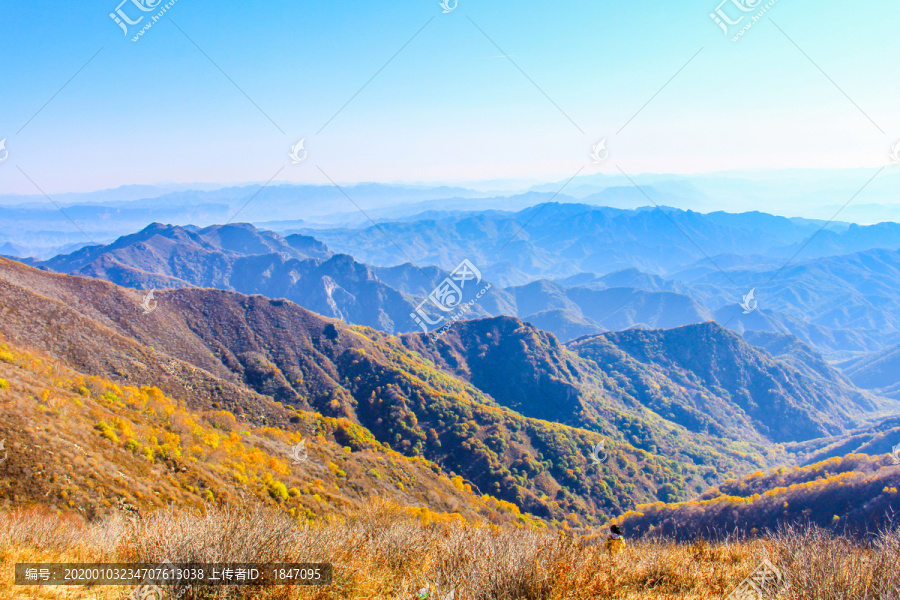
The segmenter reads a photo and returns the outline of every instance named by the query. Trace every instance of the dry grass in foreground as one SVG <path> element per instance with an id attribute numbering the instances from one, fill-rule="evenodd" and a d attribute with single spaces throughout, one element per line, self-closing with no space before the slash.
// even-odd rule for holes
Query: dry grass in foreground
<path id="1" fill-rule="evenodd" d="M 233 587 L 195 590 L 185 598 L 310 599 L 413 599 L 415 591 L 430 583 L 440 594 L 455 588 L 457 600 L 508 599 L 700 599 L 723 598 L 766 557 L 783 571 L 788 585 L 781 598 L 801 600 L 892 599 L 899 584 L 900 531 L 886 532 L 865 545 L 817 529 L 787 530 L 771 538 L 739 542 L 678 544 L 663 540 L 636 540 L 617 556 L 565 533 L 451 523 L 422 523 L 412 512 L 383 503 L 373 503 L 363 513 L 338 521 L 302 526 L 280 514 L 261 509 L 245 511 L 211 508 L 202 514 L 174 510 L 160 511 L 136 520 L 118 516 L 93 525 L 37 511 L 17 511 L 0 514 L 0 598 L 120 600 L 132 591 L 123 587 L 67 588 L 11 585 L 15 562 L 190 562 L 330 562 L 335 566 L 332 585 L 313 588 L 271 588 L 260 590 Z"/>

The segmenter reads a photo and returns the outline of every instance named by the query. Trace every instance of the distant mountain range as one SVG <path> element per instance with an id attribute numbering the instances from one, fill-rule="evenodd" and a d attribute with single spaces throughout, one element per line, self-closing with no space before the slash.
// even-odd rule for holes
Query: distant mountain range
<path id="1" fill-rule="evenodd" d="M 503 287 L 522 304 L 510 313 L 533 321 L 567 339 L 607 329 L 620 329 L 632 326 L 671 326 L 713 318 L 737 331 L 760 330 L 792 334 L 825 353 L 836 357 L 877 350 L 900 341 L 900 325 L 894 315 L 900 314 L 900 225 L 893 223 L 863 226 L 791 219 L 758 213 L 697 213 L 666 208 L 626 210 L 581 205 L 552 203 L 534 206 L 516 213 L 496 211 L 382 223 L 370 228 L 301 230 L 340 251 L 351 252 L 357 259 L 376 266 L 396 268 L 409 261 L 449 269 L 464 256 L 480 267 L 486 278 Z M 654 296 L 627 291 L 596 297 L 584 291 L 564 291 L 560 288 L 585 288 L 599 290 L 618 288 L 682 295 Z M 737 304 L 753 290 L 758 308 L 745 313 Z M 536 283 L 544 278 L 557 284 Z"/>
<path id="2" fill-rule="evenodd" d="M 186 226 L 192 224 L 203 226 L 234 220 L 239 214 L 243 221 L 268 222 L 277 217 L 278 221 L 266 228 L 306 227 L 321 224 L 333 226 L 359 226 L 371 223 L 347 198 L 346 194 L 366 207 L 368 214 L 381 218 L 395 218 L 428 210 L 437 199 L 454 198 L 463 203 L 486 194 L 458 187 L 363 184 L 352 185 L 340 190 L 334 186 L 282 184 L 221 187 L 201 185 L 129 186 L 100 192 L 56 195 L 52 203 L 44 196 L 0 195 L 0 245 L 10 242 L 16 249 L 11 256 L 49 258 L 58 253 L 71 251 L 68 246 L 104 243 L 142 228 L 154 221 Z M 532 194 L 530 203 L 541 202 L 552 194 Z M 516 208 L 527 206 L 529 202 L 519 201 L 512 204 Z"/>
<path id="3" fill-rule="evenodd" d="M 725 254 L 695 260 L 696 249 L 678 227 L 690 228 L 722 247 L 740 245 L 767 232 L 769 246 L 756 244 L 753 249 L 789 253 L 806 240 L 810 247 L 831 231 L 812 237 L 821 225 L 758 214 L 738 215 L 619 210 L 548 206 L 536 206 L 518 217 L 531 220 L 524 231 L 538 231 L 546 250 L 531 242 L 511 242 L 503 252 L 515 246 L 515 279 L 528 282 L 501 288 L 491 273 L 505 281 L 509 265 L 488 258 L 486 236 L 501 240 L 500 229 L 515 233 L 516 219 L 495 211 L 448 221 L 384 223 L 370 230 L 328 230 L 283 236 L 245 224 L 198 228 L 156 224 L 104 246 L 88 246 L 71 254 L 28 263 L 63 272 L 92 276 L 143 289 L 197 285 L 292 299 L 310 310 L 390 332 L 420 331 L 415 312 L 418 307 L 436 320 L 440 314 L 426 298 L 449 274 L 466 248 L 491 289 L 470 306 L 464 318 L 507 315 L 519 317 L 568 340 L 609 330 L 676 326 L 715 320 L 737 331 L 789 333 L 828 356 L 838 358 L 876 351 L 900 342 L 900 254 L 897 250 L 874 248 L 843 255 L 803 260 L 769 256 Z M 615 245 L 629 256 L 681 255 L 683 264 L 671 275 L 652 274 L 633 266 L 603 274 L 582 271 L 563 276 L 554 269 L 573 271 L 599 258 L 571 260 L 572 249 L 548 241 L 563 236 L 582 239 L 575 245 Z M 347 255 L 335 256 L 329 246 L 307 233 L 334 238 L 372 260 L 389 260 L 369 250 L 374 238 L 385 253 L 396 253 L 401 265 L 384 266 L 361 263 Z M 419 261 L 411 248 L 401 253 L 386 235 L 421 228 L 417 244 L 441 250 Z M 841 235 L 853 248 L 860 247 L 861 231 L 889 232 L 865 243 L 890 243 L 894 224 L 883 224 L 874 228 L 847 227 Z M 752 289 L 759 307 L 748 313 L 737 303 Z M 571 215 L 569 226 L 542 217 L 556 210 Z M 660 246 L 672 242 L 673 233 L 682 249 L 664 253 Z M 543 271 L 554 272 L 552 280 L 538 278 Z M 606 237 L 610 227 L 618 238 L 611 243 Z"/>
<path id="4" fill-rule="evenodd" d="M 199 228 L 152 224 L 138 233 L 125 236 L 106 246 L 91 246 L 44 261 L 25 261 L 32 265 L 66 273 L 105 279 L 117 284 L 140 289 L 162 289 L 188 286 L 211 287 L 292 300 L 308 309 L 352 323 L 370 326 L 388 332 L 406 332 L 420 330 L 412 315 L 423 300 L 449 273 L 436 267 L 418 268 L 410 264 L 393 267 L 369 267 L 346 255 L 334 255 L 324 244 L 309 236 L 295 234 L 285 237 L 244 224 Z M 632 288 L 595 289 L 584 287 L 567 288 L 549 281 L 504 289 L 492 288 L 472 306 L 466 318 L 497 315 L 519 316 L 545 326 L 565 339 L 639 323 L 649 327 L 668 327 L 708 320 L 712 314 L 687 296 L 669 292 L 645 291 Z M 434 317 L 437 309 L 427 302 L 425 307 Z M 604 277 L 593 283 L 595 288 L 604 284 Z M 557 323 L 548 322 L 556 313 Z"/>
<path id="5" fill-rule="evenodd" d="M 898 174 L 886 171 L 867 184 L 864 197 L 854 195 L 874 173 L 867 169 L 791 170 L 690 175 L 581 175 L 573 181 L 533 185 L 520 181 L 494 181 L 449 185 L 363 183 L 340 186 L 299 184 L 281 182 L 236 184 L 225 186 L 205 183 L 183 184 L 129 185 L 114 189 L 77 193 L 51 193 L 52 204 L 45 195 L 0 194 L 0 245 L 9 242 L 23 251 L 12 256 L 46 258 L 71 250 L 71 245 L 104 243 L 140 229 L 152 221 L 203 227 L 239 219 L 276 231 L 306 227 L 369 227 L 375 222 L 441 219 L 475 214 L 485 211 L 521 211 L 535 205 L 553 201 L 629 210 L 658 205 L 712 215 L 726 203 L 735 211 L 749 208 L 787 216 L 794 224 L 820 226 L 829 221 L 829 230 L 840 235 L 853 223 L 900 222 L 895 200 Z M 834 254 L 850 252 L 853 248 L 842 240 L 829 251 Z M 376 265 L 380 263 L 334 245 L 339 250 Z M 493 276 L 502 285 L 525 283 Z M 865 232 L 862 241 L 865 246 L 871 233 Z M 737 217 L 744 222 L 749 212 Z M 651 272 L 650 266 L 634 265 Z M 698 241 L 707 253 L 713 252 Z"/>
<path id="6" fill-rule="evenodd" d="M 202 229 L 152 224 L 138 233 L 123 237 L 108 246 L 89 246 L 70 254 L 33 264 L 56 271 L 104 279 L 120 285 L 142 289 L 178 288 L 187 286 L 210 287 L 291 300 L 311 310 L 352 323 L 368 325 L 386 331 L 411 330 L 417 327 L 410 316 L 415 306 L 400 293 L 378 280 L 371 269 L 346 255 L 333 255 L 324 244 L 308 236 L 294 235 L 283 238 L 275 233 L 260 231 L 250 225 L 214 226 Z"/>
<path id="7" fill-rule="evenodd" d="M 463 256 L 482 266 L 486 275 L 500 285 L 517 285 L 539 278 L 556 279 L 585 272 L 604 274 L 633 267 L 651 274 L 670 275 L 712 256 L 707 265 L 712 271 L 718 255 L 735 255 L 751 260 L 756 256 L 772 259 L 779 267 L 799 252 L 801 260 L 870 249 L 900 247 L 900 224 L 886 223 L 868 227 L 781 217 L 756 212 L 736 214 L 716 212 L 706 214 L 663 207 L 626 210 L 585 204 L 555 202 L 534 205 L 517 212 L 492 211 L 441 216 L 427 219 L 384 222 L 361 229 L 325 229 L 305 230 L 338 251 L 351 253 L 361 261 L 380 266 L 391 266 L 412 260 L 448 269 Z M 726 262 L 721 269 L 732 267 Z"/>

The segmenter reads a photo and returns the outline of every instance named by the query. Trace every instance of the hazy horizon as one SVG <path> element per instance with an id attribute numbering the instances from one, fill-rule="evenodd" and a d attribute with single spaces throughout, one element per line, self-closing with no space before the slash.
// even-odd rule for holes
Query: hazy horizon
<path id="1" fill-rule="evenodd" d="M 898 42 L 890 24 L 900 17 L 900 6 L 881 0 L 849 12 L 831 0 L 812 10 L 796 3 L 778 2 L 758 18 L 750 11 L 742 20 L 758 19 L 736 43 L 709 16 L 714 4 L 696 0 L 677 6 L 533 5 L 495 6 L 461 1 L 445 14 L 437 0 L 356 6 L 243 3 L 242 9 L 177 1 L 140 38 L 135 35 L 154 13 L 137 11 L 130 3 L 118 8 L 139 24 L 120 27 L 110 16 L 116 4 L 92 3 L 93 10 L 54 1 L 50 20 L 46 8 L 17 5 L 6 8 L 8 41 L 0 51 L 9 81 L 0 95 L 6 105 L 0 131 L 10 158 L 0 165 L 0 194 L 53 194 L 163 181 L 265 181 L 311 184 L 372 181 L 439 182 L 515 181 L 546 182 L 593 174 L 647 173 L 690 174 L 762 169 L 879 169 L 900 137 L 900 118 L 893 109 L 900 85 L 889 77 L 871 78 L 869 72 L 888 71 Z M 607 140 L 603 162 L 595 163 L 589 154 L 601 140 Z M 302 138 L 304 161 L 293 164 L 288 155 Z"/>
<path id="2" fill-rule="evenodd" d="M 283 181 L 260 182 L 131 184 L 112 188 L 51 194 L 0 194 L 0 207 L 38 209 L 56 206 L 137 204 L 163 197 L 177 203 L 182 193 L 185 208 L 198 204 L 197 193 L 206 194 L 207 200 L 216 200 L 216 193 L 236 190 L 242 192 L 255 203 L 264 203 L 267 194 L 277 193 L 277 189 L 327 189 L 337 184 L 343 191 L 366 189 L 375 191 L 362 198 L 346 198 L 339 192 L 330 204 L 319 204 L 311 215 L 351 213 L 394 206 L 406 216 L 412 215 L 419 204 L 447 200 L 443 210 L 474 210 L 458 203 L 467 199 L 482 198 L 481 209 L 517 210 L 528 205 L 549 201 L 565 203 L 575 202 L 626 209 L 657 205 L 705 213 L 720 211 L 733 213 L 764 212 L 779 216 L 850 222 L 862 225 L 900 221 L 900 203 L 894 200 L 900 177 L 893 169 L 858 169 L 761 169 L 738 172 L 730 171 L 685 175 L 666 173 L 616 174 L 591 174 L 559 180 L 534 179 L 442 182 L 400 181 L 297 182 Z M 276 210 L 265 221 L 294 220 L 298 216 L 279 214 Z M 546 197 L 523 202 L 525 195 L 542 192 Z M 399 190 L 411 192 L 410 196 L 394 197 L 390 194 Z M 439 204 L 421 210 L 442 210 Z"/>

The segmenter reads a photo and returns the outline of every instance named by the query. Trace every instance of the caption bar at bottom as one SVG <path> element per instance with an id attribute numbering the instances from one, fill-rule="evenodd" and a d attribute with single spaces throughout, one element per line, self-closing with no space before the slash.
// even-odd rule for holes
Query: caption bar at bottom
<path id="1" fill-rule="evenodd" d="M 332 565 L 324 563 L 168 563 L 164 565 L 147 563 L 16 563 L 15 568 L 15 585 L 139 585 L 147 582 L 159 586 L 188 585 L 323 585 L 330 584 L 332 579 Z"/>

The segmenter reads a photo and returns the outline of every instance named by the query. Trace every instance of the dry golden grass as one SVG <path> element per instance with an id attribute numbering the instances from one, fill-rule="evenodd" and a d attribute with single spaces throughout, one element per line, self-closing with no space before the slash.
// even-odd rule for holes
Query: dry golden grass
<path id="1" fill-rule="evenodd" d="M 299 410 L 292 413 L 297 429 L 257 426 L 224 410 L 194 410 L 155 387 L 119 385 L 107 379 L 79 374 L 51 356 L 14 347 L 0 338 L 0 440 L 4 440 L 9 457 L 0 470 L 0 506 L 44 506 L 52 510 L 75 511 L 93 521 L 125 508 L 149 512 L 170 505 L 198 508 L 209 502 L 242 505 L 245 495 L 278 507 L 295 518 L 313 520 L 324 514 L 349 514 L 374 496 L 405 505 L 418 505 L 439 515 L 500 523 L 535 524 L 536 519 L 509 502 L 475 494 L 461 476 L 448 476 L 436 465 L 420 457 L 407 457 L 378 442 L 368 430 L 347 420 Z M 309 443 L 309 461 L 297 465 L 290 456 L 291 449 L 300 442 Z"/>
<path id="2" fill-rule="evenodd" d="M 898 584 L 897 566 L 900 555 L 900 532 L 887 532 L 865 545 L 817 529 L 787 530 L 770 538 L 736 542 L 678 544 L 667 540 L 636 540 L 618 555 L 610 556 L 602 547 L 566 533 L 458 523 L 424 523 L 412 511 L 377 501 L 352 517 L 304 526 L 283 515 L 263 508 L 243 511 L 229 508 L 197 512 L 165 510 L 137 519 L 114 517 L 90 524 L 38 511 L 0 513 L 0 598 L 59 598 L 113 600 L 124 598 L 131 590 L 120 587 L 79 588 L 11 586 L 13 563 L 29 561 L 184 562 L 331 562 L 334 566 L 334 583 L 318 588 L 271 588 L 260 590 L 233 587 L 195 590 L 187 598 L 240 598 L 273 600 L 392 599 L 413 599 L 416 591 L 429 584 L 439 597 L 453 588 L 458 600 L 618 599 L 622 600 L 723 598 L 766 557 L 783 571 L 788 586 L 781 597 L 788 600 L 891 599 Z"/>

